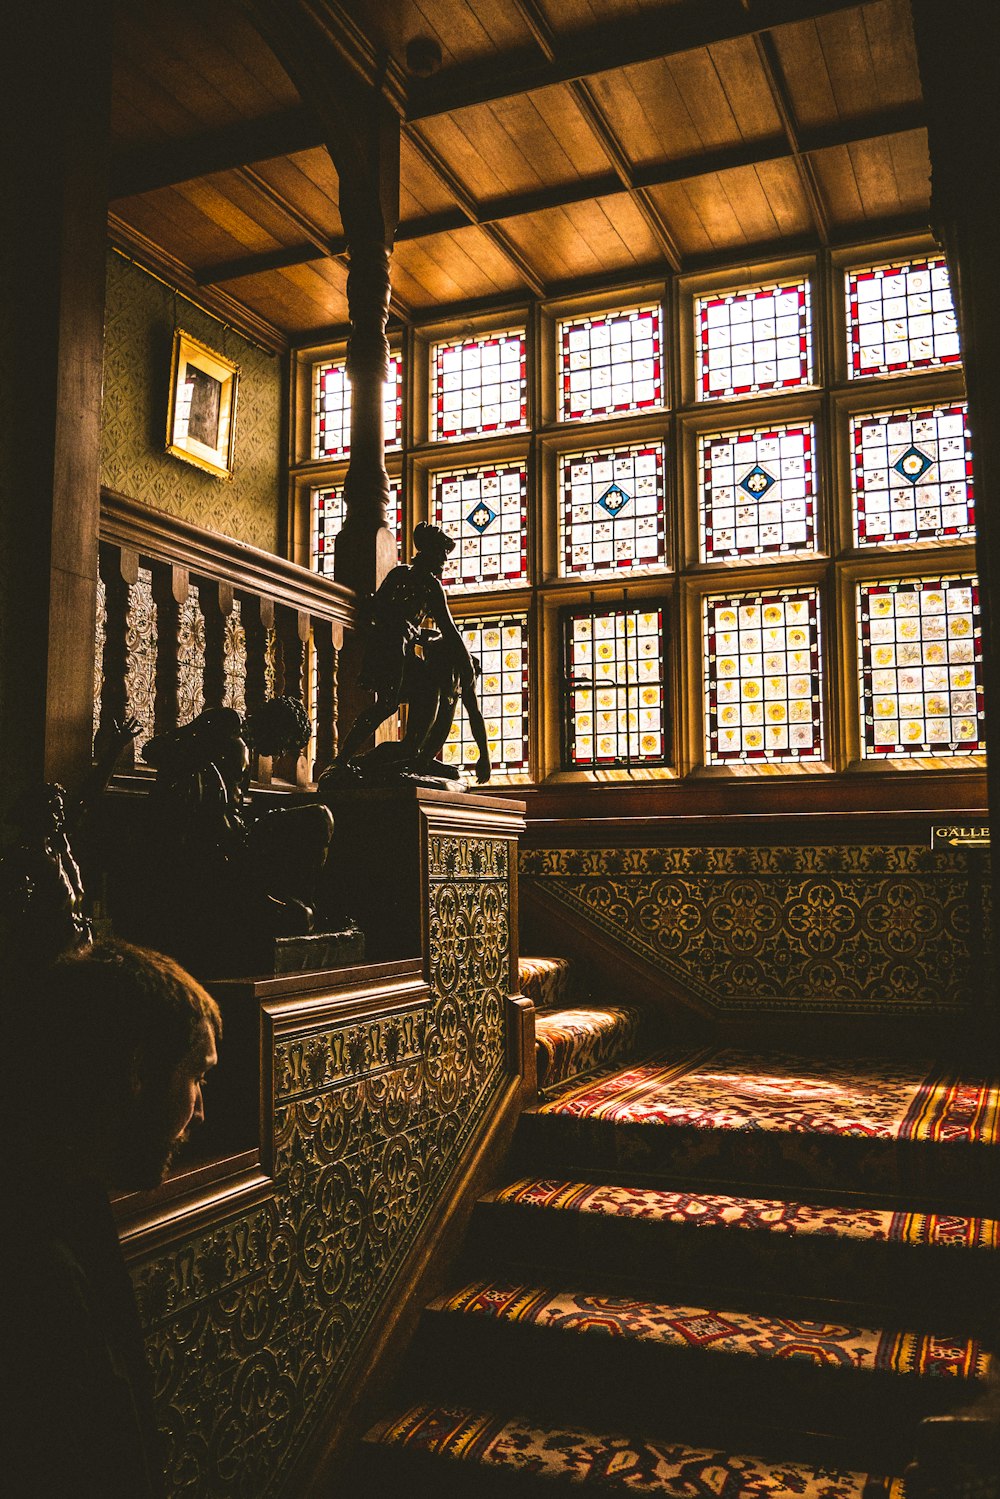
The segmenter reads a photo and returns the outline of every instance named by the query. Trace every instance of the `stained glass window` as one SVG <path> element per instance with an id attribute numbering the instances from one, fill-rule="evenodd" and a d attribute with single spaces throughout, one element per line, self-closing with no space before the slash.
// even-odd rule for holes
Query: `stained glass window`
<path id="1" fill-rule="evenodd" d="M 622 415 L 663 405 L 662 319 L 660 306 L 646 306 L 612 313 L 571 319 L 559 323 L 559 370 L 560 420 L 587 420 L 603 416 Z"/>
<path id="2" fill-rule="evenodd" d="M 561 507 L 561 574 L 567 577 L 664 566 L 665 558 L 665 524 L 662 443 L 646 443 L 617 448 L 608 447 L 564 456 L 560 459 Z"/>
<path id="3" fill-rule="evenodd" d="M 567 744 L 567 763 L 572 769 L 665 764 L 667 754 L 664 679 L 664 618 L 661 606 L 575 609 L 565 619 L 565 695 L 564 720 Z"/>
<path id="4" fill-rule="evenodd" d="M 508 332 L 433 345 L 432 354 L 431 436 L 434 441 L 468 438 L 524 428 L 527 422 L 526 344 L 524 329 L 515 329 Z"/>
<path id="5" fill-rule="evenodd" d="M 698 398 L 702 400 L 743 397 L 806 385 L 812 380 L 812 348 L 810 282 L 804 280 L 695 299 L 695 314 L 698 351 Z"/>
<path id="6" fill-rule="evenodd" d="M 967 407 L 961 403 L 944 407 L 898 411 L 851 418 L 855 541 L 860 546 L 876 546 L 887 541 L 910 542 L 925 539 L 968 538 L 974 536 L 974 513 L 972 463 Z"/>
<path id="7" fill-rule="evenodd" d="M 955 363 L 961 359 L 957 321 L 946 262 L 940 257 L 850 271 L 846 275 L 848 319 L 848 372 L 850 378 L 897 374 L 913 370 Z"/>
<path id="8" fill-rule="evenodd" d="M 812 422 L 705 436 L 699 439 L 701 558 L 705 561 L 737 557 L 746 559 L 786 552 L 809 550 L 815 548 L 815 434 Z"/>
<path id="9" fill-rule="evenodd" d="M 704 606 L 706 763 L 819 760 L 823 755 L 819 599 L 816 588 L 793 588 L 764 593 L 705 598 Z"/>
<path id="10" fill-rule="evenodd" d="M 314 367 L 312 457 L 317 458 L 334 458 L 346 456 L 350 449 L 351 386 L 347 376 L 345 360 L 319 363 Z M 389 355 L 389 377 L 384 387 L 383 414 L 386 451 L 399 450 L 402 440 L 402 371 L 400 357 Z"/>
<path id="11" fill-rule="evenodd" d="M 458 620 L 458 625 L 468 649 L 481 668 L 477 691 L 484 720 L 492 765 L 496 775 L 525 775 L 528 771 L 528 725 L 529 691 L 527 635 L 527 615 L 517 614 L 508 616 Z M 464 708 L 460 705 L 441 759 L 447 764 L 472 765 L 477 761 L 479 752 L 472 735 Z"/>
<path id="12" fill-rule="evenodd" d="M 527 478 L 523 462 L 436 473 L 432 477 L 432 519 L 459 543 L 444 568 L 445 585 L 463 588 L 522 586 L 527 580 L 526 500 Z"/>
<path id="13" fill-rule="evenodd" d="M 310 556 L 312 569 L 332 578 L 334 569 L 334 543 L 343 523 L 345 511 L 342 486 L 329 486 L 311 490 L 311 543 Z M 389 484 L 388 524 L 397 543 L 397 551 L 402 532 L 401 487 L 397 484 Z"/>
<path id="14" fill-rule="evenodd" d="M 857 592 L 862 755 L 868 759 L 890 756 L 960 756 L 984 750 L 982 655 L 978 581 L 971 576 L 925 578 L 860 584 Z"/>

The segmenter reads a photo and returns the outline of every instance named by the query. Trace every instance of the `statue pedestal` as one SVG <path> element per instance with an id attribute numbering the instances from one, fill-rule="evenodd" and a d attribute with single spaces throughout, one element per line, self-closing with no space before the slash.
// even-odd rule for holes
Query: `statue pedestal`
<path id="1" fill-rule="evenodd" d="M 335 829 L 328 862 L 329 875 L 335 884 L 339 908 L 353 917 L 365 935 L 366 961 L 378 962 L 423 956 L 428 963 L 434 887 L 445 881 L 502 885 L 509 922 L 513 988 L 516 979 L 517 839 L 524 826 L 524 803 L 480 794 L 406 786 L 331 791 L 326 799 L 334 815 Z"/>

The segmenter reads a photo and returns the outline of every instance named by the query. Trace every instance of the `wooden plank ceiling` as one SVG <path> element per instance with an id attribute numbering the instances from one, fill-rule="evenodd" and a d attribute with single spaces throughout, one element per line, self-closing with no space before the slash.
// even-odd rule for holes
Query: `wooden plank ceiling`
<path id="1" fill-rule="evenodd" d="M 348 59 L 388 58 L 403 110 L 399 231 L 393 258 L 394 310 L 418 318 L 482 300 L 557 293 L 582 285 L 837 243 L 928 225 L 930 168 L 908 0 L 507 0 L 311 0 L 329 35 Z M 313 118 L 238 0 L 118 0 L 114 75 L 111 231 L 113 241 L 280 340 L 298 341 L 347 322 L 346 264 L 337 175 Z M 437 41 L 443 63 L 428 79 L 406 73 L 407 44 L 420 36 Z"/>

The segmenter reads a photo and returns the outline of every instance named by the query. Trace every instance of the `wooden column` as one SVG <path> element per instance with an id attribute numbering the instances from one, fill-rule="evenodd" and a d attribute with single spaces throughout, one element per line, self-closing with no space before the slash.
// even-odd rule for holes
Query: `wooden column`
<path id="1" fill-rule="evenodd" d="M 970 416 L 976 488 L 977 566 L 982 606 L 988 790 L 991 821 L 1000 841 L 1000 516 L 994 513 L 1000 494 L 1000 369 L 1000 301 L 998 297 L 996 207 L 1000 191 L 1000 101 L 995 76 L 1000 37 L 1000 18 L 993 3 L 974 0 L 960 6 L 943 6 L 939 0 L 914 0 L 913 17 L 927 115 L 932 171 L 932 210 L 935 229 L 946 250 L 959 319 Z M 994 956 L 984 975 L 984 1002 L 990 1006 L 995 1043 L 1000 1047 L 1000 924 L 993 923 Z"/>
<path id="2" fill-rule="evenodd" d="M 391 103 L 389 81 L 392 69 L 380 65 L 369 80 L 359 75 L 343 56 L 323 23 L 322 9 L 297 0 L 239 0 L 277 56 L 320 125 L 340 182 L 340 210 L 350 254 L 348 295 L 351 330 L 348 352 L 348 370 L 352 385 L 351 456 L 345 488 L 345 520 L 335 545 L 334 578 L 363 597 L 374 592 L 396 561 L 396 546 L 387 525 L 388 480 L 384 464 L 382 400 L 389 356 L 385 333 L 390 295 L 390 256 L 399 218 L 399 169 L 401 94 Z M 340 728 L 345 730 L 372 697 L 357 686 L 359 660 L 356 636 L 346 638 L 339 679 Z"/>
<path id="3" fill-rule="evenodd" d="M 59 0 L 36 0 L 13 11 L 5 22 L 0 99 L 4 149 L 0 156 L 0 180 L 6 227 L 0 239 L 0 271 L 7 305 L 0 354 L 0 688 L 4 728 L 0 741 L 0 782 L 5 806 L 27 782 L 43 777 L 75 782 L 90 764 L 100 458 L 101 387 L 106 256 L 107 167 L 111 47 L 111 7 L 107 0 L 82 0 L 68 7 Z"/>

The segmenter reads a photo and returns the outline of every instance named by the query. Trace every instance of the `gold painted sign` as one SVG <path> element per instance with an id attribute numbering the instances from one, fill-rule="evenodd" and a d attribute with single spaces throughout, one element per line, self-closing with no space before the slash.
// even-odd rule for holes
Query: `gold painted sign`
<path id="1" fill-rule="evenodd" d="M 990 847 L 989 823 L 969 823 L 967 824 L 937 824 L 931 826 L 930 841 L 931 849 L 942 847 Z"/>

